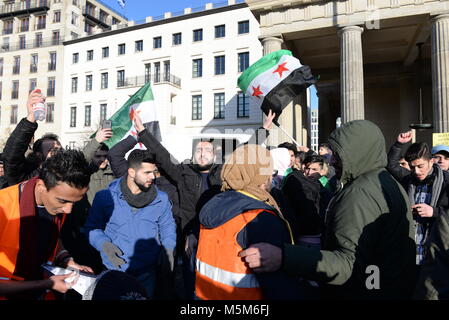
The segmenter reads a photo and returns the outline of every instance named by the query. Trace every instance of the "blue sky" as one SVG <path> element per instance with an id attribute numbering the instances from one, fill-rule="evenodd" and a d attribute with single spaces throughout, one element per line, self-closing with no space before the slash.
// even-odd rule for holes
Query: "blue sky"
<path id="1" fill-rule="evenodd" d="M 228 0 L 126 0 L 126 4 L 124 10 L 119 6 L 117 0 L 100 0 L 130 19 L 135 21 L 143 19 L 148 16 L 152 16 L 154 17 L 163 15 L 166 12 L 175 12 L 182 11 L 186 8 L 189 7 L 193 8 L 202 7 L 208 2 L 217 3 L 225 2 Z"/>

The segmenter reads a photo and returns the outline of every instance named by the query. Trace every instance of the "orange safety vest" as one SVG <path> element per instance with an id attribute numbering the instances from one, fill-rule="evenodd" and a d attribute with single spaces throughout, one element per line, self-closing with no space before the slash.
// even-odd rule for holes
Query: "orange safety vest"
<path id="1" fill-rule="evenodd" d="M 20 199 L 25 183 L 21 183 L 2 190 L 0 192 L 0 280 L 27 280 L 19 274 L 17 274 L 17 263 L 20 247 L 21 240 L 20 237 L 21 219 L 27 219 L 21 215 L 20 204 Z M 48 259 L 50 263 L 54 261 L 57 252 L 58 246 L 56 245 L 51 255 Z M 58 226 L 60 229 L 65 219 L 65 214 L 64 214 Z"/>
<path id="2" fill-rule="evenodd" d="M 276 215 L 274 212 L 262 209 L 258 209 L 245 212 L 233 218 L 217 228 L 208 229 L 201 225 L 198 248 L 196 259 L 196 296 L 203 300 L 259 300 L 263 299 L 262 291 L 254 273 L 243 261 L 238 255 L 243 249 L 237 242 L 237 236 L 241 230 L 261 213 L 265 211 Z"/>

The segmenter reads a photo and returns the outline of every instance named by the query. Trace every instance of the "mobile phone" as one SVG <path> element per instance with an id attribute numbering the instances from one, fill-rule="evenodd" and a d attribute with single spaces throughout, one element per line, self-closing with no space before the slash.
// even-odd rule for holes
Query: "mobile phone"
<path id="1" fill-rule="evenodd" d="M 105 129 L 111 129 L 112 127 L 112 121 L 110 120 L 104 120 L 102 124 L 102 128 Z"/>

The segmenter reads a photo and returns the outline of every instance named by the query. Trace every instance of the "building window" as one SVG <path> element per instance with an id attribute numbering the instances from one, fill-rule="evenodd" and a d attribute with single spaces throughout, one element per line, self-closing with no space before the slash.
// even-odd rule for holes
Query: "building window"
<path id="1" fill-rule="evenodd" d="M 13 20 L 6 20 L 5 22 L 4 20 L 3 27 L 3 35 L 10 34 L 14 33 L 13 32 Z"/>
<path id="2" fill-rule="evenodd" d="M 225 56 L 216 56 L 215 59 L 215 75 L 225 74 Z"/>
<path id="3" fill-rule="evenodd" d="M 196 29 L 198 30 L 193 30 L 193 41 L 195 42 L 204 40 L 203 39 L 203 29 Z"/>
<path id="4" fill-rule="evenodd" d="M 0 101 L 2 98 L 2 83 L 0 80 Z M 1 124 L 1 119 L 0 122 Z"/>
<path id="5" fill-rule="evenodd" d="M 72 63 L 75 64 L 79 62 L 79 53 L 73 53 L 72 56 Z"/>
<path id="6" fill-rule="evenodd" d="M 193 78 L 202 77 L 202 59 L 194 59 L 192 62 L 192 76 Z"/>
<path id="7" fill-rule="evenodd" d="M 29 30 L 29 18 L 23 18 L 22 20 L 21 18 L 20 28 L 20 32 L 28 32 Z"/>
<path id="8" fill-rule="evenodd" d="M 221 38 L 225 37 L 225 25 L 218 25 L 220 26 L 215 26 L 215 38 Z"/>
<path id="9" fill-rule="evenodd" d="M 17 124 L 18 116 L 18 106 L 16 105 L 12 105 L 11 107 L 11 111 L 10 124 Z"/>
<path id="10" fill-rule="evenodd" d="M 117 87 L 121 87 L 125 86 L 125 70 L 121 70 L 117 71 Z"/>
<path id="11" fill-rule="evenodd" d="M 37 20 L 37 24 L 36 29 L 38 30 L 47 28 L 46 27 L 46 16 L 44 15 L 40 15 L 42 16 L 38 16 L 36 20 Z"/>
<path id="12" fill-rule="evenodd" d="M 53 123 L 54 121 L 54 103 L 47 103 L 47 107 L 46 122 L 49 123 Z"/>
<path id="13" fill-rule="evenodd" d="M 20 56 L 16 56 L 17 57 L 14 57 L 13 74 L 20 74 Z"/>
<path id="14" fill-rule="evenodd" d="M 92 91 L 92 75 L 86 75 L 86 91 Z"/>
<path id="15" fill-rule="evenodd" d="M 245 93 L 241 92 L 238 93 L 237 106 L 237 117 L 240 118 L 245 118 L 249 117 L 249 98 Z"/>
<path id="16" fill-rule="evenodd" d="M 85 121 L 84 126 L 91 126 L 91 107 L 92 106 L 88 105 L 86 106 L 85 107 Z"/>
<path id="17" fill-rule="evenodd" d="M 248 68 L 249 66 L 249 52 L 238 53 L 238 72 L 242 72 Z"/>
<path id="18" fill-rule="evenodd" d="M 71 107 L 70 120 L 70 127 L 76 127 L 76 119 L 77 107 Z"/>
<path id="19" fill-rule="evenodd" d="M 101 104 L 100 107 L 100 122 L 104 121 L 105 119 L 106 121 L 107 115 L 107 104 Z"/>
<path id="20" fill-rule="evenodd" d="M 138 52 L 142 52 L 143 50 L 143 40 L 137 40 L 139 41 L 135 41 L 135 51 Z"/>
<path id="21" fill-rule="evenodd" d="M 113 17 L 112 18 L 112 25 L 115 25 L 120 23 L 120 22 L 117 18 Z"/>
<path id="22" fill-rule="evenodd" d="M 151 64 L 149 63 L 150 64 L 145 64 L 145 83 L 147 83 L 151 82 Z"/>
<path id="23" fill-rule="evenodd" d="M 118 55 L 124 55 L 126 52 L 126 45 L 124 44 L 119 44 L 118 47 Z"/>
<path id="24" fill-rule="evenodd" d="M 88 50 L 87 53 L 87 61 L 89 61 L 93 60 L 94 51 L 92 50 Z"/>
<path id="25" fill-rule="evenodd" d="M 57 58 L 57 53 L 55 52 L 50 52 L 50 60 L 48 68 L 49 71 L 54 71 L 56 70 Z"/>
<path id="26" fill-rule="evenodd" d="M 61 11 L 57 10 L 59 11 L 54 11 L 53 23 L 59 23 L 61 18 Z"/>
<path id="27" fill-rule="evenodd" d="M 109 56 L 109 47 L 103 47 L 102 50 L 102 58 L 108 58 Z"/>
<path id="28" fill-rule="evenodd" d="M 201 120 L 202 118 L 202 95 L 194 95 L 196 96 L 192 96 L 192 120 Z"/>
<path id="29" fill-rule="evenodd" d="M 160 37 L 154 37 L 153 40 L 153 48 L 161 48 L 162 46 L 162 37 L 158 36 Z"/>
<path id="30" fill-rule="evenodd" d="M 85 25 L 85 29 L 84 31 L 88 34 L 86 35 L 91 35 L 93 32 L 94 26 L 86 22 Z"/>
<path id="31" fill-rule="evenodd" d="M 182 42 L 182 33 L 176 33 L 171 36 L 173 37 L 172 40 L 173 40 L 172 43 L 174 45 L 180 45 Z"/>
<path id="32" fill-rule="evenodd" d="M 4 62 L 4 58 L 0 58 L 0 76 L 3 76 L 3 70 Z"/>
<path id="33" fill-rule="evenodd" d="M 25 35 L 21 35 L 20 37 L 19 35 L 19 49 L 25 49 L 26 47 L 26 37 Z"/>
<path id="34" fill-rule="evenodd" d="M 52 45 L 58 45 L 60 42 L 60 34 L 59 30 L 57 30 L 52 32 Z"/>
<path id="35" fill-rule="evenodd" d="M 78 26 L 78 19 L 79 19 L 77 14 L 74 12 L 72 12 L 71 20 L 71 24 L 75 26 Z"/>
<path id="36" fill-rule="evenodd" d="M 108 73 L 106 72 L 107 73 L 102 73 L 101 76 L 101 89 L 107 89 L 108 87 Z"/>
<path id="37" fill-rule="evenodd" d="M 249 33 L 249 20 L 245 20 L 247 21 L 242 21 L 238 22 L 238 34 L 244 34 Z"/>
<path id="38" fill-rule="evenodd" d="M 170 61 L 164 61 L 164 78 L 163 80 L 167 82 L 170 81 Z"/>
<path id="39" fill-rule="evenodd" d="M 37 79 L 30 79 L 30 85 L 29 92 L 33 91 L 37 86 Z"/>
<path id="40" fill-rule="evenodd" d="M 36 33 L 35 43 L 35 47 L 42 47 L 43 42 L 42 33 Z"/>
<path id="41" fill-rule="evenodd" d="M 3 41 L 1 49 L 5 52 L 9 51 L 10 48 L 9 43 L 9 37 L 5 37 L 4 39 L 3 37 Z"/>
<path id="42" fill-rule="evenodd" d="M 51 77 L 53 78 L 48 78 L 48 79 L 47 96 L 51 96 L 51 97 L 55 96 L 55 78 Z"/>
<path id="43" fill-rule="evenodd" d="M 77 93 L 78 82 L 78 78 L 77 77 L 73 77 L 71 80 L 71 93 Z"/>
<path id="44" fill-rule="evenodd" d="M 224 119 L 225 117 L 225 94 L 223 93 L 215 93 L 214 96 L 214 119 Z"/>
<path id="45" fill-rule="evenodd" d="M 154 62 L 154 81 L 155 83 L 159 83 L 160 81 L 160 62 L 156 62 L 155 64 Z"/>

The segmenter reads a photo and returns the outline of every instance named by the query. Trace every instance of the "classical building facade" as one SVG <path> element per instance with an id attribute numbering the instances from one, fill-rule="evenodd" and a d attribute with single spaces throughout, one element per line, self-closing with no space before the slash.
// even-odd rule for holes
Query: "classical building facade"
<path id="1" fill-rule="evenodd" d="M 358 119 L 372 120 L 382 129 L 388 145 L 393 142 L 399 132 L 408 130 L 410 124 L 429 123 L 433 125 L 433 130 L 417 130 L 417 139 L 431 142 L 431 132 L 449 132 L 449 0 L 342 0 L 338 1 L 320 0 L 247 0 L 248 5 L 260 24 L 260 39 L 266 53 L 283 48 L 291 50 L 304 64 L 310 65 L 315 75 L 321 77 L 316 86 L 319 97 L 319 126 L 320 142 L 324 142 L 335 127 L 336 119 L 341 116 L 342 122 Z M 308 130 L 306 121 L 298 122 L 293 113 L 305 112 L 299 101 L 298 106 L 287 111 L 281 121 L 290 133 L 299 135 L 298 126 Z"/>
<path id="2" fill-rule="evenodd" d="M 63 80 L 64 50 L 63 41 L 73 39 L 108 30 L 117 25 L 126 25 L 127 19 L 107 6 L 103 2 L 95 0 L 5 0 L 0 2 L 0 28 L 1 32 L 0 49 L 0 144 L 3 145 L 11 132 L 19 121 L 27 114 L 26 103 L 29 92 L 35 88 L 40 88 L 46 97 L 49 108 L 46 121 L 40 122 L 36 137 L 40 136 L 47 132 L 52 132 L 59 135 L 61 131 Z"/>
<path id="3" fill-rule="evenodd" d="M 162 17 L 147 17 L 146 21 L 131 23 L 126 28 L 114 27 L 111 31 L 65 42 L 64 73 L 64 91 L 61 140 L 64 146 L 82 148 L 92 133 L 98 129 L 102 120 L 110 118 L 144 83 L 151 82 L 162 135 L 162 142 L 179 161 L 191 156 L 192 138 L 206 137 L 223 137 L 227 135 L 240 141 L 249 138 L 251 130 L 260 127 L 262 120 L 262 110 L 250 107 L 248 97 L 237 87 L 237 80 L 243 70 L 262 57 L 262 46 L 258 39 L 259 25 L 246 4 L 242 1 L 230 0 L 224 3 L 210 4 L 198 9 L 187 8 L 177 13 L 167 13 Z"/>

